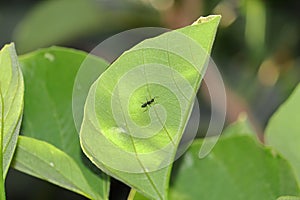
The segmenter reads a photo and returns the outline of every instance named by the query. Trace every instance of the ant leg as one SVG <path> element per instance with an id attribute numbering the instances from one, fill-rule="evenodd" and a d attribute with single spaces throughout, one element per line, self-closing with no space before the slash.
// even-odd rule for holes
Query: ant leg
<path id="1" fill-rule="evenodd" d="M 143 112 L 149 111 L 148 110 L 148 105 L 145 110 Z"/>

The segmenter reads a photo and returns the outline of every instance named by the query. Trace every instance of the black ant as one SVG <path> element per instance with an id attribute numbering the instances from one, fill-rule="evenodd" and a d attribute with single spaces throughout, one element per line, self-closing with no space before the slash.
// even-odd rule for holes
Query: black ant
<path id="1" fill-rule="evenodd" d="M 142 107 L 140 108 L 146 108 L 147 106 L 151 106 L 152 103 L 154 103 L 156 97 L 152 98 L 152 99 L 148 101 L 148 100 L 140 106 Z"/>

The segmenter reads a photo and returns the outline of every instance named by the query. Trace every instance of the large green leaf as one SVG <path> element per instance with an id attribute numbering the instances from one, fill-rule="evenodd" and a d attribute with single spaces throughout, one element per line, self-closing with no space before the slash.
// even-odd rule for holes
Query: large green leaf
<path id="1" fill-rule="evenodd" d="M 22 119 L 23 108 L 24 86 L 22 73 L 20 69 L 18 59 L 15 50 L 14 44 L 10 44 L 4 46 L 0 53 L 0 151 L 0 198 L 5 199 L 4 185 L 4 181 L 13 156 L 15 149 L 20 126 Z"/>
<path id="2" fill-rule="evenodd" d="M 300 182 L 300 156 L 299 152 L 300 148 L 300 113 L 300 84 L 299 84 L 287 101 L 281 106 L 271 118 L 267 126 L 266 131 L 266 143 L 270 145 L 280 152 L 283 156 L 289 160 L 293 167 L 296 173 Z"/>
<path id="3" fill-rule="evenodd" d="M 106 176 L 99 174 L 101 172 L 91 168 L 92 164 L 83 155 L 80 148 L 79 137 L 74 124 L 72 112 L 72 98 L 73 86 L 77 72 L 82 63 L 87 57 L 89 65 L 99 68 L 98 75 L 108 66 L 103 60 L 92 56 L 88 57 L 86 53 L 70 49 L 55 47 L 52 48 L 44 49 L 25 55 L 20 58 L 24 75 L 26 91 L 25 92 L 25 102 L 24 119 L 22 127 L 22 133 L 27 136 L 49 143 L 48 148 L 43 151 L 38 151 L 40 147 L 40 143 L 33 140 L 32 145 L 26 145 L 26 156 L 22 156 L 25 147 L 21 144 L 17 151 L 14 164 L 16 169 L 47 180 L 53 183 L 77 192 L 81 190 L 80 193 L 95 199 L 106 199 L 108 195 L 109 183 Z M 76 173 L 72 174 L 73 180 L 65 179 L 62 177 L 52 177 L 53 168 L 60 172 L 62 167 L 65 171 L 69 169 L 69 163 L 73 161 L 81 171 L 75 179 Z M 60 155 L 60 151 L 65 152 L 64 159 L 69 161 L 64 164 L 62 162 L 59 170 L 57 165 L 54 166 L 48 165 L 41 166 L 34 163 L 27 165 L 23 164 L 34 160 L 38 157 L 39 159 L 48 161 L 53 159 L 53 163 L 60 158 L 54 158 L 55 155 Z M 81 179 L 82 174 L 91 189 L 73 187 L 74 185 L 78 187 L 79 185 L 76 181 Z M 55 146 L 55 154 L 47 154 L 44 152 L 53 150 Z M 77 105 L 82 108 L 83 113 L 83 105 Z M 68 181 L 73 181 L 71 186 Z M 31 143 L 28 139 L 26 144 Z"/>
<path id="4" fill-rule="evenodd" d="M 220 18 L 220 16 L 212 16 L 205 18 L 201 18 L 192 25 L 178 30 L 169 32 L 155 38 L 145 40 L 120 56 L 100 77 L 91 87 L 85 106 L 85 113 L 80 135 L 80 139 L 83 150 L 93 163 L 112 176 L 122 181 L 153 199 L 166 199 L 169 179 L 172 164 L 180 140 L 191 111 L 195 96 L 206 68 L 206 64 L 210 53 Z"/>
<path id="5" fill-rule="evenodd" d="M 195 200 L 199 199 L 208 200 L 233 200 L 255 200 L 259 199 L 268 200 L 273 200 L 284 195 L 299 195 L 299 190 L 295 176 L 288 162 L 272 150 L 265 148 L 254 139 L 252 135 L 235 135 L 228 137 L 221 138 L 209 155 L 203 159 L 199 159 L 198 153 L 201 146 L 202 140 L 196 140 L 181 161 L 180 165 L 174 175 L 175 179 L 171 189 L 170 199 L 174 200 L 178 199 L 183 200 Z"/>

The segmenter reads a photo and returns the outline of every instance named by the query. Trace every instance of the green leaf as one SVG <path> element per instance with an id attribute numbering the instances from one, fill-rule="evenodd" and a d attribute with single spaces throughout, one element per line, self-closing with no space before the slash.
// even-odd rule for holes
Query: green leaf
<path id="1" fill-rule="evenodd" d="M 291 164 L 293 166 L 298 178 L 298 181 L 300 181 L 300 157 L 299 153 L 300 139 L 300 114 L 299 116 L 300 110 L 300 83 L 286 102 L 281 105 L 281 106 L 271 118 L 267 126 L 266 131 L 266 143 L 272 146 L 286 158 Z"/>
<path id="2" fill-rule="evenodd" d="M 238 135 L 243 134 L 247 134 L 255 136 L 255 133 L 251 126 L 250 122 L 248 120 L 247 116 L 243 114 L 239 116 L 237 121 L 231 124 L 223 131 L 222 135 L 226 137 L 227 136 Z"/>
<path id="3" fill-rule="evenodd" d="M 19 132 L 20 126 L 22 120 L 24 91 L 24 86 L 22 73 L 20 69 L 18 60 L 15 49 L 14 44 L 10 44 L 4 46 L 0 53 L 0 151 L 0 194 L 1 192 L 0 198 L 5 199 L 4 185 L 4 181 L 13 156 L 15 149 Z"/>
<path id="4" fill-rule="evenodd" d="M 85 196 L 89 198 L 97 198 L 92 196 L 93 192 L 90 186 L 82 173 L 82 170 L 79 168 L 77 163 L 67 154 L 49 143 L 32 138 L 24 136 L 19 136 L 17 149 L 15 163 L 13 163 L 15 169 L 19 169 L 28 174 L 32 175 L 73 191 Z M 36 167 L 32 167 L 33 164 Z"/>
<path id="5" fill-rule="evenodd" d="M 62 151 L 67 155 L 74 160 L 90 187 L 92 192 L 85 195 L 94 199 L 107 199 L 108 196 L 109 184 L 108 178 L 96 169 L 92 169 L 92 165 L 82 153 L 80 146 L 78 133 L 74 124 L 72 112 L 72 95 L 76 74 L 83 61 L 88 58 L 89 66 L 96 66 L 99 68 L 98 75 L 108 66 L 104 61 L 93 56 L 86 57 L 88 54 L 75 50 L 57 47 L 52 48 L 44 49 L 25 55 L 20 58 L 25 81 L 25 103 L 24 118 L 22 126 L 22 133 L 26 136 L 31 137 L 49 143 L 57 148 L 56 152 Z M 28 163 L 29 156 L 32 155 L 32 160 L 37 159 L 33 156 L 35 155 L 44 160 L 50 160 L 54 159 L 52 154 L 43 154 L 33 145 L 26 145 L 27 157 L 17 156 L 23 154 L 17 154 L 14 167 L 21 171 L 26 172 L 30 171 L 32 175 L 46 179 L 65 188 L 70 189 L 70 184 L 65 182 L 65 179 L 58 179 L 54 180 L 51 174 L 53 167 L 42 169 L 34 163 L 30 164 L 31 170 L 27 166 L 23 167 L 22 163 Z M 72 184 L 78 186 L 77 180 L 82 178 L 80 173 L 78 178 L 74 178 L 76 173 L 72 175 L 74 179 Z M 73 191 L 81 190 L 87 192 L 86 188 L 72 188 Z M 64 168 L 68 168 L 69 164 L 65 162 Z M 83 109 L 83 105 L 78 105 L 78 107 Z M 36 173 L 38 172 L 44 172 L 44 174 Z M 79 97 L 85 99 L 85 96 Z M 82 100 L 75 102 L 83 102 Z"/>
<path id="6" fill-rule="evenodd" d="M 178 145 L 189 117 L 196 93 L 206 69 L 206 62 L 210 53 L 220 18 L 220 16 L 210 16 L 206 18 L 201 18 L 192 25 L 178 30 L 169 32 L 155 38 L 145 40 L 120 56 L 100 77 L 91 87 L 85 106 L 85 113 L 80 135 L 80 139 L 83 150 L 93 163 L 105 172 L 129 185 L 150 198 L 157 199 L 167 199 L 168 184 L 172 165 Z"/>
<path id="7" fill-rule="evenodd" d="M 288 162 L 280 156 L 275 154 L 273 150 L 265 148 L 260 144 L 250 135 L 234 135 L 230 137 L 222 137 L 208 156 L 203 159 L 198 158 L 199 149 L 202 144 L 202 140 L 196 140 L 180 162 L 180 166 L 175 170 L 174 179 L 171 190 L 170 199 L 191 200 L 191 199 L 228 200 L 237 200 L 241 199 L 254 200 L 260 199 L 269 200 L 273 200 L 283 195 L 299 195 L 299 189 L 293 172 Z"/>

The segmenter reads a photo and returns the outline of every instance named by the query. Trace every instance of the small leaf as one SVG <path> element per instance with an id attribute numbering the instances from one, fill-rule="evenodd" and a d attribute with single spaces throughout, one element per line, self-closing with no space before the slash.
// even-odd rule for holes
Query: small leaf
<path id="1" fill-rule="evenodd" d="M 20 59 L 22 66 L 26 88 L 25 93 L 25 103 L 24 118 L 22 126 L 22 131 L 23 135 L 46 142 L 54 146 L 61 151 L 62 151 L 74 160 L 91 189 L 87 195 L 95 199 L 107 199 L 109 188 L 109 182 L 107 177 L 90 163 L 88 159 L 83 154 L 80 147 L 79 136 L 74 124 L 72 112 L 72 95 L 76 75 L 83 61 L 87 59 L 90 66 L 95 66 L 99 69 L 97 75 L 101 74 L 106 69 L 107 65 L 104 61 L 93 56 L 87 57 L 87 53 L 71 49 L 55 47 L 39 50 L 23 56 Z M 30 171 L 32 175 L 46 179 L 65 188 L 70 189 L 70 185 L 66 183 L 64 179 L 53 180 L 52 174 L 45 169 L 40 169 L 40 165 L 31 164 L 23 168 L 22 163 L 28 163 L 27 159 L 32 160 L 36 158 L 28 159 L 32 156 L 38 156 L 40 152 L 33 146 L 29 145 L 25 148 L 28 152 L 27 157 L 16 156 L 14 163 L 18 170 L 25 172 Z M 83 105 L 77 104 L 78 108 L 77 115 L 83 115 Z M 88 192 L 85 188 L 72 189 L 75 191 L 83 191 Z M 73 175 L 74 181 L 81 178 L 81 174 L 76 180 L 76 172 Z M 48 160 L 54 159 L 50 153 Z M 84 95 L 74 98 L 81 98 L 85 99 Z M 68 167 L 68 163 L 65 163 L 64 169 Z M 45 174 L 35 174 L 35 172 L 42 172 Z M 84 102 L 84 100 L 77 101 L 74 102 Z M 47 157 L 47 154 L 42 155 Z M 87 83 L 80 83 L 83 85 Z"/>
<path id="2" fill-rule="evenodd" d="M 15 149 L 20 126 L 22 119 L 23 108 L 24 86 L 22 73 L 20 69 L 18 60 L 15 49 L 14 44 L 10 44 L 4 46 L 0 53 L 0 151 L 0 191 L 2 199 L 4 194 L 4 187 L 3 183 L 4 181 L 13 156 Z"/>
<path id="3" fill-rule="evenodd" d="M 203 159 L 198 159 L 198 152 L 203 140 L 196 140 L 180 162 L 174 168 L 179 167 L 174 172 L 174 179 L 170 193 L 170 199 L 174 200 L 178 199 L 197 200 L 195 199 L 224 200 L 255 200 L 259 199 L 268 200 L 273 200 L 283 195 L 299 195 L 299 190 L 296 179 L 292 170 L 288 162 L 280 156 L 275 154 L 271 149 L 265 148 L 261 145 L 250 135 L 234 135 L 221 138 L 208 156 Z"/>
<path id="4" fill-rule="evenodd" d="M 90 196 L 93 192 L 86 180 L 81 170 L 76 162 L 68 155 L 54 146 L 46 142 L 23 136 L 19 136 L 18 142 L 18 146 L 16 152 L 15 159 L 13 164 L 14 168 L 30 175 L 43 179 L 47 181 L 68 189 L 72 191 L 76 192 L 89 198 L 97 199 L 97 196 Z"/>
<path id="5" fill-rule="evenodd" d="M 266 143 L 272 146 L 286 158 L 293 166 L 298 178 L 299 183 L 300 181 L 300 156 L 299 152 L 300 140 L 300 114 L 299 116 L 300 110 L 300 83 L 298 85 L 292 94 L 285 103 L 284 102 L 271 118 L 267 126 L 266 131 Z"/>
<path id="6" fill-rule="evenodd" d="M 174 159 L 178 145 L 189 117 L 196 93 L 206 69 L 207 63 L 214 39 L 220 16 L 210 16 L 206 18 L 201 18 L 192 25 L 178 30 L 169 32 L 152 39 L 145 40 L 120 56 L 100 77 L 92 86 L 86 101 L 84 118 L 80 134 L 81 145 L 86 154 L 94 164 L 107 173 L 129 185 L 150 198 L 157 199 L 167 199 L 167 194 L 171 165 Z"/>

